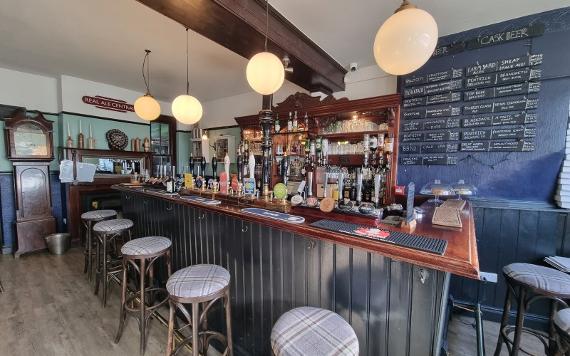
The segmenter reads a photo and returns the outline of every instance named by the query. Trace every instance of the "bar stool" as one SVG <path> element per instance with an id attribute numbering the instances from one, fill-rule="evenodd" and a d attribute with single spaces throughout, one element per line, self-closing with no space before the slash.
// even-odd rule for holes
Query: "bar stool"
<path id="1" fill-rule="evenodd" d="M 558 338 L 558 345 L 560 354 L 570 355 L 570 309 L 564 309 L 558 312 L 557 312 L 554 318 L 554 324 L 557 332 Z"/>
<path id="2" fill-rule="evenodd" d="M 114 210 L 108 209 L 110 210 L 95 210 L 83 213 L 81 216 L 82 222 L 86 230 L 85 239 L 85 245 L 84 252 L 85 258 L 84 273 L 87 273 L 89 282 L 91 281 L 93 272 L 93 263 L 92 265 L 94 254 L 92 234 L 92 226 L 97 222 L 117 217 L 117 212 Z"/>
<path id="3" fill-rule="evenodd" d="M 554 269 L 526 263 L 514 263 L 504 267 L 503 272 L 507 285 L 507 290 L 497 346 L 495 352 L 495 356 L 500 356 L 502 344 L 506 344 L 510 355 L 516 356 L 519 352 L 522 332 L 524 331 L 533 335 L 541 341 L 548 355 L 553 355 L 556 350 L 556 344 L 554 324 L 554 317 L 559 305 L 569 308 L 565 300 L 570 299 L 570 276 L 564 273 Z M 526 311 L 536 300 L 547 299 L 551 300 L 550 325 L 548 337 L 524 327 L 524 319 Z M 511 298 L 514 298 L 517 304 L 516 326 L 508 325 L 508 321 L 511 307 Z M 514 331 L 514 340 L 509 339 L 508 335 Z"/>
<path id="4" fill-rule="evenodd" d="M 93 231 L 95 232 L 97 245 L 96 250 L 96 277 L 94 294 L 98 294 L 101 279 L 103 279 L 103 289 L 102 304 L 105 308 L 107 297 L 108 285 L 112 275 L 120 272 L 119 255 L 116 246 L 117 239 L 122 238 L 126 232 L 129 241 L 131 237 L 131 232 L 130 230 L 133 226 L 133 222 L 128 219 L 113 219 L 97 222 L 93 227 Z M 114 257 L 111 252 L 115 253 Z M 113 250 L 109 250 L 112 246 Z"/>
<path id="5" fill-rule="evenodd" d="M 184 268 L 174 273 L 168 280 L 166 285 L 169 295 L 169 321 L 167 351 L 167 355 L 174 355 L 185 345 L 191 342 L 193 356 L 198 356 L 200 351 L 203 355 L 207 354 L 210 339 L 215 339 L 226 345 L 226 349 L 222 355 L 233 355 L 232 331 L 231 326 L 230 283 L 230 275 L 228 271 L 220 266 L 208 264 L 201 264 Z M 213 330 L 207 330 L 207 311 L 221 298 L 225 309 L 226 327 L 226 336 Z M 176 348 L 174 342 L 174 326 L 176 309 L 180 310 L 187 322 L 177 329 L 180 330 L 190 326 L 193 334 L 186 338 Z M 183 304 L 191 304 L 192 310 L 191 316 Z M 202 311 L 199 310 L 202 305 Z"/>
<path id="6" fill-rule="evenodd" d="M 119 326 L 115 340 L 115 344 L 119 342 L 123 331 L 127 316 L 127 312 L 135 314 L 139 322 L 140 338 L 140 354 L 144 354 L 146 344 L 147 330 L 147 326 L 150 319 L 155 313 L 156 309 L 165 304 L 168 300 L 168 294 L 165 288 L 159 288 L 154 286 L 154 262 L 160 257 L 164 256 L 166 261 L 168 278 L 171 274 L 171 242 L 168 238 L 159 236 L 152 236 L 134 239 L 125 243 L 121 248 L 122 258 L 122 288 L 121 297 L 120 320 Z M 139 289 L 127 297 L 127 286 L 128 282 L 127 271 L 130 264 L 139 274 Z M 156 294 L 164 293 L 164 297 L 156 303 L 152 303 L 155 300 Z M 149 279 L 148 288 L 145 280 L 148 273 Z M 147 293 L 149 297 L 150 304 L 147 307 Z M 138 296 L 138 303 L 135 300 Z"/>
<path id="7" fill-rule="evenodd" d="M 285 313 L 276 321 L 271 334 L 271 344 L 273 355 L 278 356 L 309 355 L 315 356 L 336 355 L 359 355 L 359 345 L 357 337 L 351 326 L 339 315 L 331 311 L 313 307 L 299 307 Z"/>

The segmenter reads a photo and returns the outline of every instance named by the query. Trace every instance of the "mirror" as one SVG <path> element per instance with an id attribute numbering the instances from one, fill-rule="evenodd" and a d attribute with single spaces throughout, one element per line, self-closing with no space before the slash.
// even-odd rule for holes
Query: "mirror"
<path id="1" fill-rule="evenodd" d="M 81 160 L 84 163 L 88 163 L 97 165 L 96 174 L 132 174 L 136 173 L 140 174 L 144 172 L 145 167 L 144 158 L 114 157 L 105 157 L 83 156 Z"/>

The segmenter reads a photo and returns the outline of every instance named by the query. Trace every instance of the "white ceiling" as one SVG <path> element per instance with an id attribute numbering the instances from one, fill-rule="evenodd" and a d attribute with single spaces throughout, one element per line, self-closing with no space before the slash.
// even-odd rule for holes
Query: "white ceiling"
<path id="1" fill-rule="evenodd" d="M 144 92 L 145 88 L 141 73 L 141 68 L 145 47 L 153 51 L 150 58 L 151 70 L 151 93 L 161 99 L 169 101 L 185 90 L 186 36 L 183 26 L 133 0 L 0 0 L 0 66 L 54 76 L 64 74 Z M 203 101 L 244 93 L 250 91 L 245 76 L 246 59 L 195 33 L 190 30 L 190 91 Z"/>
<path id="2" fill-rule="evenodd" d="M 54 76 L 64 74 L 144 92 L 144 86 L 140 72 L 145 47 L 151 49 L 151 92 L 160 99 L 168 101 L 185 90 L 185 31 L 181 25 L 133 0 L 0 0 L 0 66 L 15 69 Z M 371 48 L 377 28 L 398 6 L 401 0 L 269 0 L 274 7 L 344 66 L 356 61 L 362 66 L 374 64 Z M 438 23 L 441 35 L 452 33 L 529 14 L 570 5 L 570 0 L 415 0 L 416 4 L 432 13 Z M 190 81 L 192 93 L 204 102 L 251 91 L 244 77 L 247 60 L 191 31 Z"/>
<path id="3" fill-rule="evenodd" d="M 271 5 L 346 68 L 353 62 L 359 63 L 360 67 L 374 64 L 372 46 L 376 33 L 380 26 L 401 4 L 400 0 L 270 0 Z M 411 0 L 412 3 L 432 14 L 438 24 L 440 36 L 446 35 L 535 13 L 570 6 L 570 0 Z"/>

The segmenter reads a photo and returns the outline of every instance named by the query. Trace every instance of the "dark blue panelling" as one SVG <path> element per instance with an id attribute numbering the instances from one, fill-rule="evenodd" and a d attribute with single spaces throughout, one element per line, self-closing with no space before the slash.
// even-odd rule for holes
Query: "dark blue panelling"
<path id="1" fill-rule="evenodd" d="M 14 230 L 15 212 L 16 214 L 15 208 L 14 193 L 13 178 L 11 173 L 2 173 L 0 176 L 0 202 L 2 214 L 1 218 L 2 222 L 3 244 L 3 253 L 11 253 L 15 234 Z"/>
<path id="2" fill-rule="evenodd" d="M 566 128 L 568 123 L 568 110 L 570 99 L 570 8 L 565 8 L 484 27 L 440 38 L 440 45 L 476 37 L 481 34 L 517 28 L 522 25 L 537 21 L 543 22 L 546 26 L 545 34 L 530 40 L 525 40 L 463 52 L 456 55 L 437 58 L 431 60 L 416 73 L 420 74 L 434 72 L 451 68 L 459 68 L 479 62 L 484 63 L 500 59 L 521 56 L 530 53 L 543 53 L 542 76 L 542 86 L 539 98 L 536 150 L 530 153 L 486 153 L 473 155 L 476 159 L 468 158 L 469 153 L 458 153 L 460 161 L 457 166 L 399 166 L 398 180 L 401 185 L 413 181 L 420 186 L 434 179 L 441 179 L 448 182 L 464 179 L 478 186 L 480 195 L 484 197 L 551 202 L 564 153 Z"/>
<path id="3" fill-rule="evenodd" d="M 14 190 L 13 175 L 10 173 L 2 173 L 0 176 L 0 202 L 3 240 L 2 243 L 2 253 L 12 253 L 15 242 L 15 233 L 14 224 L 16 220 L 16 214 Z M 67 231 L 67 227 L 62 220 L 66 217 L 64 187 L 59 180 L 59 172 L 51 172 L 50 175 L 52 210 L 53 215 L 56 219 L 57 229 L 58 233 Z"/>

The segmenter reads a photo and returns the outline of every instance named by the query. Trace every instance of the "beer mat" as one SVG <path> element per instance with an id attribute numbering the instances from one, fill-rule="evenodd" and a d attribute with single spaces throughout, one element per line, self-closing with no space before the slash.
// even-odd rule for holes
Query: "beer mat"
<path id="1" fill-rule="evenodd" d="M 460 211 L 454 208 L 439 206 L 441 207 L 436 207 L 432 219 L 432 224 L 436 225 L 452 227 L 461 228 L 462 226 Z"/>
<path id="2" fill-rule="evenodd" d="M 300 224 L 305 222 L 305 218 L 299 216 L 278 212 L 265 209 L 257 208 L 244 208 L 240 210 L 245 213 L 258 216 L 288 223 L 296 224 Z"/>
<path id="3" fill-rule="evenodd" d="M 187 200 L 202 204 L 209 205 L 220 205 L 221 203 L 221 201 L 212 199 L 210 199 L 198 196 L 181 196 L 181 199 Z"/>
<path id="4" fill-rule="evenodd" d="M 447 241 L 436 238 L 419 235 L 414 235 L 397 231 L 390 231 L 367 226 L 337 221 L 323 219 L 310 224 L 311 226 L 331 231 L 343 233 L 358 237 L 370 239 L 376 241 L 394 244 L 400 246 L 436 254 L 443 255 L 447 246 Z"/>
<path id="5" fill-rule="evenodd" d="M 450 208 L 454 208 L 458 210 L 462 210 L 464 207 L 466 203 L 466 201 L 465 200 L 455 199 L 447 199 L 441 206 L 441 207 Z"/>

